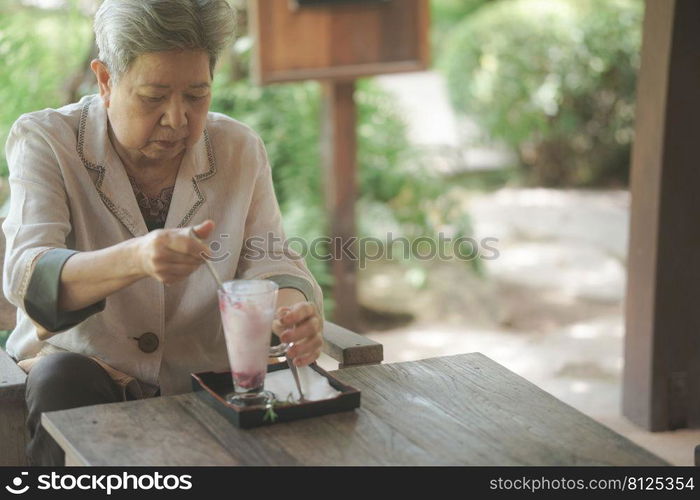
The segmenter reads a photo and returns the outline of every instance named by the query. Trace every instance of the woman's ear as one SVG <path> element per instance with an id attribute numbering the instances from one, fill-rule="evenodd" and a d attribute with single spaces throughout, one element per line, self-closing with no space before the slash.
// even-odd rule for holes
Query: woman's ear
<path id="1" fill-rule="evenodd" d="M 111 92 L 111 84 L 109 71 L 105 64 L 98 59 L 93 59 L 90 66 L 93 72 L 95 73 L 99 89 L 100 95 L 103 100 L 105 107 L 109 107 Z"/>

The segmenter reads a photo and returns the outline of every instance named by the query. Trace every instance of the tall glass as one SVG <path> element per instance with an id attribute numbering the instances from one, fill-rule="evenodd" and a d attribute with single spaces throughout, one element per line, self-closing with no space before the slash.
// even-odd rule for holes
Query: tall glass
<path id="1" fill-rule="evenodd" d="M 270 343 L 278 290 L 278 284 L 268 280 L 233 280 L 223 283 L 223 289 L 219 289 L 219 304 L 234 387 L 234 392 L 226 396 L 229 402 L 239 405 L 263 404 L 270 395 L 264 392 L 264 383 L 269 356 L 277 356 L 283 354 L 287 347 L 285 343 L 271 348 Z"/>

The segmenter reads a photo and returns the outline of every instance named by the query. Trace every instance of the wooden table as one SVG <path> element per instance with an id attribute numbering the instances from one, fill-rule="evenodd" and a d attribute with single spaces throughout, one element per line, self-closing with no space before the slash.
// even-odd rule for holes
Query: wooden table
<path id="1" fill-rule="evenodd" d="M 65 451 L 67 465 L 467 465 L 669 465 L 664 461 L 569 406 L 481 354 L 472 353 L 402 363 L 354 367 L 332 372 L 340 380 L 362 390 L 362 406 L 358 410 L 246 430 L 237 429 L 192 393 L 180 395 L 52 412 L 43 415 L 41 422 Z"/>

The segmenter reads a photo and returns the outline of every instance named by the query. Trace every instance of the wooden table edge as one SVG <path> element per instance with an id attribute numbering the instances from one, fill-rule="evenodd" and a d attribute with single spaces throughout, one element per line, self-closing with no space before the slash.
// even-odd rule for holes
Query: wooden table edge
<path id="1" fill-rule="evenodd" d="M 591 420 L 608 431 L 622 438 L 630 444 L 650 455 L 660 462 L 657 466 L 671 466 L 673 465 L 650 450 L 611 428 L 603 423 L 588 415 L 569 404 L 561 400 L 524 377 L 514 372 L 491 358 L 480 352 L 471 352 L 469 353 L 460 353 L 453 356 L 462 356 L 482 358 L 490 362 L 495 364 L 555 399 L 561 404 Z M 47 412 L 42 414 L 41 419 L 42 424 L 47 431 L 64 451 L 65 455 L 65 466 L 91 466 L 86 459 L 58 428 L 51 419 L 52 413 L 58 413 L 66 410 L 59 410 L 55 412 Z M 350 371 L 357 368 L 349 368 L 341 370 L 336 370 L 329 372 L 330 374 L 341 373 L 346 370 Z M 425 359 L 411 361 L 416 362 L 425 361 L 432 358 Z M 452 356 L 448 356 L 436 356 L 438 359 Z M 210 435 L 211 433 L 205 426 L 204 428 Z M 218 441 L 214 435 L 211 435 L 213 439 Z M 169 397 L 177 398 L 175 396 L 164 396 Z M 194 393 L 188 393 L 189 396 Z"/>
<path id="2" fill-rule="evenodd" d="M 49 434 L 63 450 L 65 455 L 65 466 L 89 466 L 88 462 L 66 438 L 54 424 L 51 420 L 51 414 L 55 412 L 46 412 L 41 415 L 41 424 Z"/>

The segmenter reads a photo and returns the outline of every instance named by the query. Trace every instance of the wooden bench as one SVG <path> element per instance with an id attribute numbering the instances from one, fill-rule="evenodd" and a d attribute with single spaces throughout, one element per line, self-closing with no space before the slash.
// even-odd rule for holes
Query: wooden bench
<path id="1" fill-rule="evenodd" d="M 0 466 L 22 466 L 27 464 L 25 448 L 28 436 L 25 425 L 27 411 L 24 397 L 26 376 L 23 370 L 18 367 L 9 355 L 0 348 L 0 443 L 2 443 L 2 453 L 0 453 Z M 0 330 L 13 330 L 16 320 L 16 309 L 5 299 L 4 295 L 0 294 Z M 5 240 L 4 233 L 0 230 L 0 261 L 4 261 L 5 249 Z M 1 217 L 0 224 L 5 220 Z"/>
<path id="2" fill-rule="evenodd" d="M 24 372 L 7 353 L 0 349 L 0 441 L 2 448 L 0 455 L 0 466 L 19 466 L 26 465 L 26 450 L 27 437 L 25 425 L 27 411 L 24 397 L 26 376 Z M 326 321 L 324 325 L 324 352 L 339 362 L 339 369 L 343 367 L 381 363 L 383 359 L 383 345 L 333 323 Z M 13 330 L 16 320 L 16 309 L 0 293 L 0 330 Z M 4 232 L 0 231 L 0 262 L 4 261 L 5 247 Z M 0 217 L 0 224 L 4 221 Z"/>
<path id="3" fill-rule="evenodd" d="M 24 397 L 26 374 L 15 363 L 9 355 L 0 348 L 0 441 L 2 448 L 0 455 L 0 466 L 19 466 L 26 465 L 25 449 L 27 440 L 25 424 L 26 418 L 26 406 Z M 2 325 L 1 329 L 8 329 L 4 316 L 0 321 Z"/>

